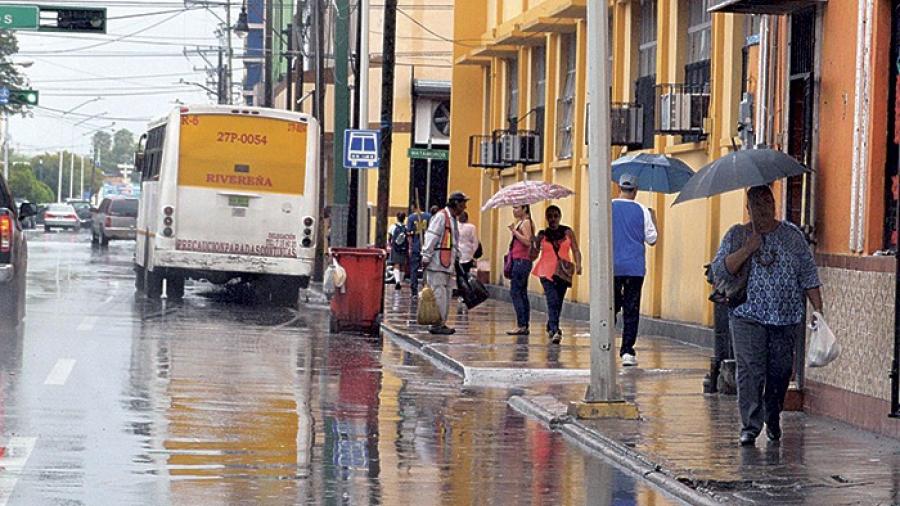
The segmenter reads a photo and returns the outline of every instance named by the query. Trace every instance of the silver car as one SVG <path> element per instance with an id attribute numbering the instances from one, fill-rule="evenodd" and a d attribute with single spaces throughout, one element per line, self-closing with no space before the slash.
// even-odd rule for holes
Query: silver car
<path id="1" fill-rule="evenodd" d="M 44 228 L 47 233 L 53 228 L 63 228 L 72 230 L 76 230 L 80 228 L 81 224 L 76 211 L 72 205 L 56 203 L 57 204 L 50 204 L 44 215 Z"/>
<path id="2" fill-rule="evenodd" d="M 93 216 L 92 225 L 92 240 L 94 244 L 108 245 L 110 240 L 134 240 L 136 236 L 136 222 L 138 210 L 138 198 L 105 198 Z"/>

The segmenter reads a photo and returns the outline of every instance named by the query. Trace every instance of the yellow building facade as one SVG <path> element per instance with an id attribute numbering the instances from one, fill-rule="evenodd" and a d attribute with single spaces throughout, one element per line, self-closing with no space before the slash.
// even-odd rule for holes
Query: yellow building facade
<path id="1" fill-rule="evenodd" d="M 563 211 L 563 222 L 575 229 L 583 252 L 589 256 L 586 124 L 590 104 L 587 95 L 586 0 L 457 0 L 455 11 L 450 186 L 473 195 L 472 209 L 507 184 L 526 179 L 557 182 L 576 191 L 573 197 L 555 202 Z M 695 170 L 736 148 L 741 94 L 754 86 L 758 42 L 752 17 L 738 14 L 709 14 L 707 0 L 625 0 L 610 3 L 611 70 L 613 159 L 627 152 L 661 153 L 680 158 Z M 642 312 L 652 317 L 711 325 L 712 312 L 703 268 L 714 256 L 722 236 L 729 226 L 744 219 L 744 200 L 740 192 L 670 207 L 675 196 L 640 192 L 639 200 L 656 211 L 661 240 L 648 251 L 648 271 L 644 286 Z M 509 167 L 472 167 L 492 157 L 478 148 L 497 136 L 493 132 L 510 133 L 511 118 L 519 131 L 525 130 L 539 136 L 540 163 L 519 163 Z M 490 258 L 492 282 L 502 282 L 502 261 L 510 238 L 506 226 L 513 220 L 509 208 L 484 212 L 475 219 Z M 588 301 L 587 272 L 576 281 L 568 299 L 578 302 Z M 531 207 L 537 228 L 544 228 L 544 203 Z M 530 289 L 541 290 L 535 280 Z M 653 110 L 664 104 L 666 112 Z"/>

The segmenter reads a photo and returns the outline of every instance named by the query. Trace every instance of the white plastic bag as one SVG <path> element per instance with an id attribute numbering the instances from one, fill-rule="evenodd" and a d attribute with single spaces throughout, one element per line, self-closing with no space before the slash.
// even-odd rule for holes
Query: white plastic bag
<path id="1" fill-rule="evenodd" d="M 330 297 L 339 290 L 342 290 L 346 281 L 346 271 L 338 263 L 336 259 L 332 259 L 332 262 L 326 269 L 323 276 L 323 293 L 328 297 Z"/>
<path id="2" fill-rule="evenodd" d="M 814 319 L 810 326 L 812 333 L 807 354 L 807 365 L 811 367 L 822 367 L 834 361 L 841 354 L 841 345 L 836 339 L 833 333 L 822 315 L 818 312 L 813 312 Z"/>

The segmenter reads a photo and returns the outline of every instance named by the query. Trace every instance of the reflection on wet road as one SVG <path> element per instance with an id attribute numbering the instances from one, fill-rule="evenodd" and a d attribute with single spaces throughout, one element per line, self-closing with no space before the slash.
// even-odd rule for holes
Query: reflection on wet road
<path id="1" fill-rule="evenodd" d="M 92 249 L 86 234 L 31 234 L 27 319 L 21 330 L 0 340 L 0 504 L 496 504 L 669 504 L 668 500 L 633 478 L 586 456 L 551 432 L 513 412 L 505 403 L 511 392 L 503 389 L 465 390 L 459 382 L 395 346 L 359 336 L 327 334 L 327 308 L 321 303 L 302 304 L 299 311 L 253 304 L 240 294 L 200 283 L 190 285 L 184 302 L 150 301 L 134 294 L 130 243 L 113 243 L 108 250 Z M 597 491 L 601 478 L 614 484 Z"/>

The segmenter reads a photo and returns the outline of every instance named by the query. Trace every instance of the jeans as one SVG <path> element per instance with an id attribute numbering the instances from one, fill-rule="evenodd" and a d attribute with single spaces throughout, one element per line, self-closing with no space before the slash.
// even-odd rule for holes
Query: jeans
<path id="1" fill-rule="evenodd" d="M 517 323 L 518 327 L 523 328 L 529 327 L 530 319 L 530 304 L 527 291 L 528 280 L 532 267 L 532 261 L 524 259 L 513 259 L 512 274 L 510 281 L 510 293 L 515 310 Z"/>
<path id="2" fill-rule="evenodd" d="M 560 315 L 568 285 L 558 280 L 549 280 L 545 278 L 539 278 L 543 288 L 547 304 L 548 317 L 547 328 L 548 333 L 553 333 L 560 330 L 559 325 Z"/>
<path id="3" fill-rule="evenodd" d="M 644 279 L 642 276 L 614 276 L 614 314 L 622 310 L 623 324 L 622 344 L 620 350 L 620 356 L 627 354 L 636 355 L 634 347 L 637 337 L 640 314 L 641 291 Z"/>
<path id="4" fill-rule="evenodd" d="M 421 254 L 414 253 L 409 256 L 409 281 L 411 289 L 411 293 L 414 295 L 418 295 L 419 270 L 421 265 Z"/>
<path id="5" fill-rule="evenodd" d="M 802 331 L 802 324 L 786 325 L 765 325 L 754 321 L 731 316 L 730 323 L 737 370 L 738 400 L 742 426 L 741 432 L 750 434 L 755 437 L 759 435 L 765 423 L 772 425 L 780 422 L 780 416 L 792 373 L 795 339 Z"/>

